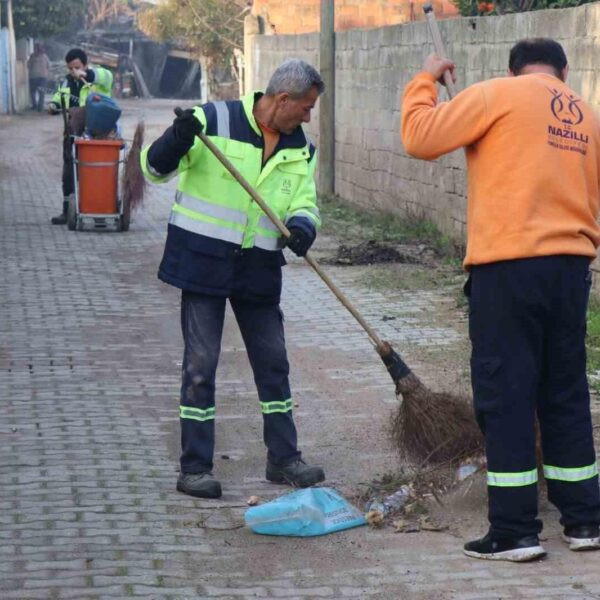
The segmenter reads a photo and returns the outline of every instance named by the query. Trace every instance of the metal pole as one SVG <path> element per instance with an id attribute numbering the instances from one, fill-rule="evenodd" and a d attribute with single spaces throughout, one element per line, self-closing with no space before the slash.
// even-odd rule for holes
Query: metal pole
<path id="1" fill-rule="evenodd" d="M 7 9 L 7 18 L 9 37 L 9 71 L 10 83 L 9 112 L 16 112 L 17 108 L 16 72 L 16 53 L 15 38 L 14 25 L 12 11 L 12 0 L 8 0 Z"/>
<path id="2" fill-rule="evenodd" d="M 319 168 L 318 189 L 321 195 L 333 196 L 335 192 L 335 13 L 334 0 L 321 0 L 320 45 L 320 72 L 325 84 L 325 91 L 319 101 Z"/>

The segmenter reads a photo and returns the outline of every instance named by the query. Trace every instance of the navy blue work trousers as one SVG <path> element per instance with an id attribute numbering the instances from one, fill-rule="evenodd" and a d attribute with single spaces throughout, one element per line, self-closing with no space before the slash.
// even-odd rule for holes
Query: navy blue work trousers
<path id="1" fill-rule="evenodd" d="M 66 135 L 63 139 L 63 160 L 62 183 L 63 198 L 75 193 L 75 185 L 73 167 L 73 160 L 72 151 L 74 142 L 72 137 L 70 135 Z"/>
<path id="2" fill-rule="evenodd" d="M 182 473 L 197 473 L 212 470 L 215 441 L 215 378 L 220 351 L 226 304 L 227 299 L 223 297 L 192 293 L 183 291 L 181 303 L 181 324 L 184 342 L 180 412 L 182 454 L 180 460 Z M 283 328 L 283 316 L 278 304 L 265 304 L 234 298 L 229 299 L 242 335 L 253 372 L 263 416 L 263 438 L 268 451 L 268 457 L 274 464 L 283 464 L 301 457 L 297 448 L 297 435 L 292 416 L 292 404 L 288 377 L 289 371 Z"/>
<path id="3" fill-rule="evenodd" d="M 484 435 L 488 468 L 488 490 L 490 533 L 497 538 L 523 537 L 541 532 L 542 524 L 537 517 L 537 493 L 538 467 L 536 459 L 535 420 L 537 414 L 541 435 L 544 474 L 546 479 L 549 499 L 558 509 L 564 526 L 600 523 L 600 502 L 586 369 L 586 314 L 591 280 L 588 257 L 558 255 L 505 261 L 472 267 L 465 291 L 469 299 L 469 332 L 472 344 L 471 369 L 475 414 Z"/>

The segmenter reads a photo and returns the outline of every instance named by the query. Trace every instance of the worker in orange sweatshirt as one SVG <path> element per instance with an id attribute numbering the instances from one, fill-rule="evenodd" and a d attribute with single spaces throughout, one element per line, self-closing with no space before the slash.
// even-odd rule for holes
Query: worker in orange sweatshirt
<path id="1" fill-rule="evenodd" d="M 485 438 L 490 529 L 483 538 L 465 544 L 465 554 L 478 558 L 517 561 L 531 560 L 546 554 L 538 539 L 543 524 L 537 517 L 536 413 L 539 420 L 548 497 L 560 512 L 564 538 L 571 550 L 600 549 L 600 499 L 597 464 L 593 441 L 585 352 L 586 313 L 591 281 L 590 264 L 600 243 L 600 229 L 598 225 L 600 165 L 600 125 L 592 109 L 565 83 L 568 67 L 563 47 L 549 38 L 519 41 L 510 51 L 509 76 L 474 84 L 448 102 L 438 103 L 436 84 L 447 70 L 454 76 L 454 64 L 433 54 L 405 89 L 402 108 L 402 139 L 407 153 L 430 161 L 464 146 L 468 173 L 467 246 L 464 264 L 470 275 L 464 289 L 469 301 L 469 333 L 472 344 L 471 369 L 475 414 Z"/>

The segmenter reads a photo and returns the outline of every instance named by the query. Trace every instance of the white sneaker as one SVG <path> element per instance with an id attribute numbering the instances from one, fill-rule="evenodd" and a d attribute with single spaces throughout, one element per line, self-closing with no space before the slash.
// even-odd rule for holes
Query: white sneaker
<path id="1" fill-rule="evenodd" d="M 564 541 L 569 544 L 569 548 L 573 551 L 593 550 L 600 549 L 600 527 L 597 525 L 582 525 L 578 526 L 570 527 L 564 529 L 562 536 Z"/>

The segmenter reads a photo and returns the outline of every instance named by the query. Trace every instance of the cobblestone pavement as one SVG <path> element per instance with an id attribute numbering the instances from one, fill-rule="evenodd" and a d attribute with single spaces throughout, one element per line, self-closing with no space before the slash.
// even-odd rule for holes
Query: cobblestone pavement
<path id="1" fill-rule="evenodd" d="M 87 600 L 217 598 L 224 599 L 407 598 L 424 599 L 600 598 L 599 554 L 574 555 L 559 543 L 555 513 L 546 509 L 548 560 L 523 566 L 470 561 L 460 553 L 462 538 L 482 533 L 485 515 L 482 499 L 472 502 L 448 533 L 398 534 L 361 528 L 321 538 L 297 539 L 259 537 L 241 526 L 246 497 L 253 494 L 272 499 L 284 489 L 264 482 L 264 451 L 257 400 L 243 346 L 232 319 L 228 319 L 218 377 L 216 471 L 226 490 L 221 501 L 198 501 L 175 492 L 178 445 L 178 396 L 181 344 L 178 321 L 178 292 L 156 280 L 173 187 L 151 187 L 143 210 L 135 216 L 129 233 L 75 232 L 48 223 L 60 206 L 60 119 L 31 114 L 0 118 L 0 246 L 2 265 L 0 327 L 0 599 Z M 364 334 L 303 262 L 291 258 L 285 274 L 284 308 L 299 435 L 307 459 L 325 465 L 329 484 L 349 495 L 366 482 L 397 466 L 383 434 L 394 396 L 392 385 Z M 389 297 L 358 286 L 354 269 L 327 268 L 381 333 L 409 353 L 417 344 L 450 346 L 465 333 L 431 325 L 436 308 L 446 301 L 439 292 L 399 293 Z M 133 117 L 145 117 L 150 140 L 171 120 L 168 101 L 126 103 L 125 133 L 131 133 Z M 425 378 L 436 379 L 436 365 L 420 365 Z M 383 312 L 396 317 L 382 322 Z"/>

